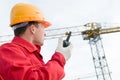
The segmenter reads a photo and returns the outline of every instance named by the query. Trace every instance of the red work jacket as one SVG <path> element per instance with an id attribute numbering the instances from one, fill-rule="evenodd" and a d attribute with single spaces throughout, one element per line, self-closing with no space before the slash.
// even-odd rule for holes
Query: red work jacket
<path id="1" fill-rule="evenodd" d="M 42 58 L 42 57 L 39 52 L 40 52 L 40 46 L 37 46 L 33 45 L 25 40 L 19 37 L 15 36 L 11 43 L 7 43 L 0 46 L 0 76 L 5 80 L 61 80 L 64 76 L 65 75 L 64 72 L 65 59 L 64 58 L 59 52 L 55 52 L 50 60 L 45 64 Z"/>

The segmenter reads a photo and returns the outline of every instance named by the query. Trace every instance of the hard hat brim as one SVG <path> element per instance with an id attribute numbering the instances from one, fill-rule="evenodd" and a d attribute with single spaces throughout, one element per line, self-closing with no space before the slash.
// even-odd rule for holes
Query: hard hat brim
<path id="1" fill-rule="evenodd" d="M 49 28 L 47 27 L 51 26 L 51 23 L 47 21 L 43 21 L 45 22 L 42 22 L 45 28 Z"/>
<path id="2" fill-rule="evenodd" d="M 40 22 L 43 23 L 44 27 L 47 28 L 52 25 L 51 24 L 51 23 L 47 21 L 37 21 L 36 19 L 36 22 Z M 12 27 L 16 24 L 14 24 L 10 25 L 12 24 L 9 25 Z M 25 22 L 29 22 L 27 21 L 22 21 Z M 21 23 L 22 23 L 22 22 L 21 21 Z M 18 23 L 17 22 L 17 24 L 18 24 Z"/>

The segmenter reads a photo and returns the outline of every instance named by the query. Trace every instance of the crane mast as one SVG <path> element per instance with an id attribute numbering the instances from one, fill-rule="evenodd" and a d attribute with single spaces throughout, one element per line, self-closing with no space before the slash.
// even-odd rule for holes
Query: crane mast
<path id="1" fill-rule="evenodd" d="M 87 30 L 82 32 L 83 38 L 85 40 L 89 40 L 89 42 L 91 50 L 93 60 L 95 69 L 96 75 L 97 80 L 112 80 L 109 68 L 107 62 L 104 50 L 102 43 L 101 36 L 100 38 L 100 33 L 101 25 L 97 23 L 88 23 L 90 24 L 86 24 L 85 27 L 90 27 L 90 30 Z"/>
<path id="2" fill-rule="evenodd" d="M 45 39 L 47 40 L 57 38 L 61 36 L 65 37 L 63 36 L 65 36 L 65 32 L 67 32 L 71 31 L 72 32 L 72 36 L 76 36 L 81 35 L 83 36 L 83 40 L 89 40 L 89 42 L 91 50 L 93 61 L 96 75 L 96 79 L 99 80 L 112 80 L 109 68 L 107 62 L 104 49 L 102 43 L 101 36 L 99 35 L 104 34 L 105 34 L 117 32 L 120 32 L 120 27 L 116 27 L 104 28 L 98 23 L 86 23 L 88 24 L 78 26 L 66 27 L 62 28 L 50 29 L 46 30 L 46 35 Z M 3 36 L 0 36 L 0 44 L 2 44 L 2 43 L 10 41 L 13 37 L 13 35 L 7 35 Z M 84 28 L 89 28 L 84 30 L 83 30 Z"/>

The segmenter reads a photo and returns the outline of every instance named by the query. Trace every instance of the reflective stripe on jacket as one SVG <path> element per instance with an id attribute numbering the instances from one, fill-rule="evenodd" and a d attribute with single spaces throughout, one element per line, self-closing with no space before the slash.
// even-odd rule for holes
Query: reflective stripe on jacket
<path id="1" fill-rule="evenodd" d="M 25 40 L 19 37 L 15 36 L 11 43 L 7 43 L 0 46 L 0 74 L 3 78 L 5 80 L 61 80 L 64 76 L 65 75 L 64 72 L 65 59 L 64 58 L 60 53 L 56 52 L 55 52 L 50 60 L 45 64 L 42 58 L 42 57 L 39 52 L 40 52 L 40 46 L 34 45 L 33 45 Z"/>

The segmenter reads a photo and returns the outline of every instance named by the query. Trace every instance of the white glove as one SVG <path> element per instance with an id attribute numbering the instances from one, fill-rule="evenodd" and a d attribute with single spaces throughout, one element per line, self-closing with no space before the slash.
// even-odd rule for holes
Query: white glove
<path id="1" fill-rule="evenodd" d="M 64 57 L 66 61 L 71 57 L 72 48 L 73 48 L 72 44 L 70 42 L 69 46 L 65 47 L 63 47 L 63 40 L 61 36 L 58 41 L 58 45 L 56 51 L 56 52 L 60 52 Z"/>

